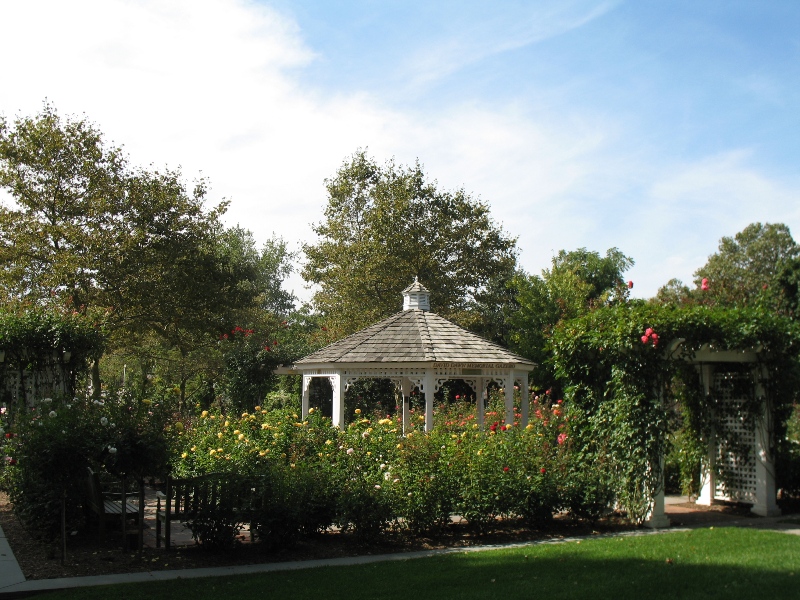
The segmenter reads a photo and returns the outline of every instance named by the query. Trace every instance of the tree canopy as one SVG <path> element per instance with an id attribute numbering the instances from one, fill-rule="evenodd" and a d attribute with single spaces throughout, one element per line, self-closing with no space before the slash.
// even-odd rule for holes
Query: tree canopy
<path id="1" fill-rule="evenodd" d="M 662 304 L 702 304 L 736 308 L 759 306 L 784 312 L 792 311 L 796 290 L 793 286 L 792 266 L 800 257 L 800 248 L 792 238 L 789 228 L 784 224 L 756 223 L 749 225 L 732 237 L 724 237 L 720 240 L 718 251 L 709 257 L 705 265 L 698 269 L 694 275 L 695 288 L 691 289 L 678 279 L 672 279 L 659 289 L 653 301 Z"/>
<path id="2" fill-rule="evenodd" d="M 205 206 L 207 190 L 203 179 L 188 187 L 180 170 L 132 168 L 122 150 L 106 143 L 100 131 L 85 119 L 63 118 L 47 103 L 39 114 L 9 122 L 0 117 L 0 189 L 9 192 L 12 202 L 0 207 L 0 293 L 7 303 L 50 307 L 94 315 L 109 335 L 108 350 L 134 345 L 152 350 L 160 345 L 163 354 L 174 349 L 184 363 L 191 352 L 214 344 L 221 334 L 249 321 L 265 322 L 256 309 L 285 314 L 293 309 L 294 298 L 280 287 L 291 268 L 285 242 L 274 237 L 259 251 L 250 232 L 237 227 L 225 228 L 220 221 L 227 203 L 209 208 Z M 180 368 L 181 394 L 189 370 Z M 154 335 L 158 341 L 155 345 L 145 339 Z"/>
<path id="3" fill-rule="evenodd" d="M 328 200 L 323 221 L 312 226 L 320 240 L 304 246 L 306 261 L 302 274 L 307 281 L 318 286 L 312 303 L 338 335 L 345 335 L 397 312 L 401 307 L 401 291 L 417 277 L 431 292 L 432 310 L 463 325 L 477 327 L 484 318 L 479 314 L 478 303 L 491 290 L 491 282 L 512 276 L 516 263 L 516 242 L 492 220 L 488 206 L 461 190 L 451 192 L 438 189 L 436 182 L 429 182 L 419 162 L 411 167 L 398 165 L 391 161 L 381 167 L 363 151 L 358 151 L 343 164 L 332 179 L 326 180 Z"/>
<path id="4" fill-rule="evenodd" d="M 516 293 L 517 308 L 509 316 L 512 348 L 536 362 L 539 366 L 534 378 L 540 385 L 549 386 L 553 380 L 553 375 L 545 363 L 550 359 L 549 340 L 556 325 L 562 321 L 579 317 L 593 308 L 613 303 L 627 296 L 628 288 L 622 277 L 623 273 L 635 263 L 616 248 L 609 249 L 604 256 L 583 247 L 574 251 L 561 250 L 552 260 L 552 267 L 542 271 L 542 276 L 519 274 L 511 284 Z"/>

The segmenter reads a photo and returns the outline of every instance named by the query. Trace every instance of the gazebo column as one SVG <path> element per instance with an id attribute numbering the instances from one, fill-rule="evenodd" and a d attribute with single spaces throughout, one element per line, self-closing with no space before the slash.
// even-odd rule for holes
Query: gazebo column
<path id="1" fill-rule="evenodd" d="M 304 419 L 308 416 L 309 412 L 310 390 L 311 376 L 303 374 L 302 379 L 302 403 L 301 407 L 302 413 L 302 418 Z"/>
<path id="2" fill-rule="evenodd" d="M 755 460 L 756 482 L 756 499 L 750 511 L 761 516 L 779 516 L 781 511 L 776 502 L 777 491 L 775 477 L 775 469 L 770 452 L 769 443 L 772 435 L 771 420 L 771 412 L 765 399 L 761 417 L 755 422 Z M 766 398 L 763 380 L 766 376 L 766 371 L 761 366 L 753 370 L 753 376 L 755 384 L 755 398 Z"/>
<path id="3" fill-rule="evenodd" d="M 476 418 L 477 424 L 480 430 L 484 430 L 484 423 L 485 403 L 487 384 L 485 378 L 478 377 L 476 380 Z"/>
<path id="4" fill-rule="evenodd" d="M 424 383 L 425 405 L 425 431 L 428 432 L 432 430 L 433 426 L 433 412 L 434 404 L 435 382 L 435 375 L 433 369 L 426 369 Z"/>
<path id="5" fill-rule="evenodd" d="M 410 431 L 410 398 L 413 387 L 412 388 L 412 383 L 407 377 L 403 377 L 401 381 L 402 407 L 401 406 L 402 416 L 402 430 L 404 435 Z"/>
<path id="6" fill-rule="evenodd" d="M 332 421 L 333 425 L 341 429 L 345 429 L 344 400 L 344 391 L 345 383 L 341 371 L 337 371 L 330 378 L 333 390 L 332 399 Z"/>
<path id="7" fill-rule="evenodd" d="M 512 369 L 505 379 L 504 389 L 505 391 L 505 421 L 506 425 L 512 425 L 514 421 L 514 373 Z"/>
<path id="8" fill-rule="evenodd" d="M 530 395 L 528 387 L 528 374 L 525 372 L 518 372 L 517 379 L 520 384 L 520 412 L 521 410 L 520 427 L 526 427 L 529 421 L 530 405 Z"/>
<path id="9" fill-rule="evenodd" d="M 709 437 L 708 452 L 706 459 L 701 465 L 701 489 L 695 504 L 706 505 L 712 505 L 716 494 L 716 456 L 717 450 L 716 445 L 715 432 L 712 430 Z M 712 379 L 714 373 L 712 365 L 706 364 L 701 364 L 699 370 L 706 400 L 710 397 Z"/>

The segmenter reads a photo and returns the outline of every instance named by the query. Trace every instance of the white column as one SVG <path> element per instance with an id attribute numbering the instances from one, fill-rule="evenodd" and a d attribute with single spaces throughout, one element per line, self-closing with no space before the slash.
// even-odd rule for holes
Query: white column
<path id="1" fill-rule="evenodd" d="M 701 490 L 695 504 L 706 505 L 712 505 L 716 494 L 716 441 L 713 429 L 710 434 L 707 457 L 703 464 L 701 464 Z M 710 395 L 712 379 L 714 374 L 712 365 L 704 364 L 699 367 L 699 370 L 704 390 L 706 402 Z"/>
<path id="2" fill-rule="evenodd" d="M 766 369 L 758 368 L 753 371 L 755 383 L 755 392 L 756 398 L 764 398 L 764 404 L 761 417 L 755 424 L 756 498 L 751 510 L 755 514 L 762 516 L 781 516 L 781 511 L 776 502 L 777 492 L 775 477 L 775 470 L 770 450 L 770 442 L 772 435 L 771 421 L 772 417 L 766 397 L 763 380 L 766 376 Z"/>
<path id="3" fill-rule="evenodd" d="M 331 377 L 332 389 L 333 387 L 332 402 L 333 409 L 332 412 L 332 418 L 333 426 L 345 429 L 344 401 L 344 379 L 340 371 L 338 371 Z"/>
<path id="4" fill-rule="evenodd" d="M 476 421 L 480 430 L 484 430 L 484 420 L 485 404 L 487 384 L 485 379 L 478 377 L 476 380 Z"/>
<path id="5" fill-rule="evenodd" d="M 404 435 L 410 431 L 410 396 L 413 389 L 412 383 L 409 379 L 404 377 L 401 382 L 402 404 L 402 430 Z"/>
<path id="6" fill-rule="evenodd" d="M 504 387 L 505 393 L 505 421 L 506 425 L 512 425 L 514 421 L 514 370 L 508 372 L 508 375 L 504 378 L 505 383 Z"/>
<path id="7" fill-rule="evenodd" d="M 433 411 L 434 403 L 435 379 L 433 370 L 428 369 L 425 373 L 424 387 L 425 401 L 425 431 L 428 432 L 432 430 L 433 426 Z"/>
<path id="8" fill-rule="evenodd" d="M 530 397 L 528 381 L 528 372 L 523 372 L 519 374 L 520 384 L 520 390 L 521 404 L 520 408 L 521 412 L 521 418 L 520 423 L 521 427 L 526 427 L 529 421 L 530 405 Z"/>
<path id="9" fill-rule="evenodd" d="M 668 528 L 671 522 L 665 513 L 665 494 L 664 489 L 665 485 L 664 476 L 664 457 L 662 456 L 658 467 L 660 471 L 660 481 L 659 488 L 653 497 L 650 511 L 646 519 L 643 523 L 644 526 L 653 529 Z"/>
<path id="10" fill-rule="evenodd" d="M 302 377 L 302 418 L 304 419 L 308 416 L 309 412 L 310 384 L 312 378 L 304 374 Z"/>

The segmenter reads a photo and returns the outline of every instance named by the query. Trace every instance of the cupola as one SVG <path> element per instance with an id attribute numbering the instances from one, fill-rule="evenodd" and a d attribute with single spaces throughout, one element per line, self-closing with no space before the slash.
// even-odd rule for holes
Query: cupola
<path id="1" fill-rule="evenodd" d="M 419 283 L 418 278 L 415 276 L 414 282 L 403 291 L 404 304 L 403 305 L 403 310 L 415 310 L 430 311 L 430 293 L 423 285 Z"/>

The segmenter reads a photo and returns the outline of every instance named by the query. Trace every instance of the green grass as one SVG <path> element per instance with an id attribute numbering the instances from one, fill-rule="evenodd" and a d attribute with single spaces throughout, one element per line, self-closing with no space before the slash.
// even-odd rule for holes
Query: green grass
<path id="1" fill-rule="evenodd" d="M 573 598 L 628 600 L 689 598 L 730 600 L 738 598 L 800 599 L 800 537 L 774 532 L 734 528 L 714 528 L 637 537 L 593 538 L 575 542 L 502 550 L 451 554 L 437 557 L 350 567 L 323 568 L 263 574 L 100 587 L 61 592 L 39 597 L 54 599 L 79 599 L 112 598 L 119 600 L 163 598 L 199 600 L 224 597 L 239 600 L 262 598 L 325 600 L 395 599 L 399 600 L 500 598 L 506 600 L 543 598 L 549 600 Z"/>

